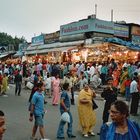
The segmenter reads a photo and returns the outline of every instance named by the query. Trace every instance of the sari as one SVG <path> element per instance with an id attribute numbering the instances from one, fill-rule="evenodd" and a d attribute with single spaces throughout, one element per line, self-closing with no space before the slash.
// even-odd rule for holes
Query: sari
<path id="1" fill-rule="evenodd" d="M 53 94 L 52 92 L 53 97 L 52 104 L 54 105 L 58 105 L 58 104 L 60 97 L 60 79 L 59 78 L 55 78 L 52 82 L 52 84 Z"/>
<path id="2" fill-rule="evenodd" d="M 83 134 L 88 134 L 88 132 L 92 132 L 96 122 L 96 117 L 95 112 L 92 107 L 92 105 L 93 104 L 89 103 L 84 104 L 79 101 L 82 99 L 92 100 L 91 101 L 92 103 L 93 95 L 93 94 L 91 90 L 89 89 L 87 93 L 84 89 L 80 91 L 78 98 L 78 108 L 79 122 L 83 132 Z"/>
<path id="3" fill-rule="evenodd" d="M 112 82 L 114 88 L 115 86 L 117 88 L 119 84 L 119 80 L 120 74 L 119 70 L 114 70 L 112 75 L 113 77 L 113 84 Z"/>
<path id="4" fill-rule="evenodd" d="M 125 80 L 126 80 L 128 75 L 128 71 L 124 71 L 120 77 L 120 93 L 125 94 Z"/>
<path id="5" fill-rule="evenodd" d="M 126 134 L 122 134 L 116 133 L 116 126 L 115 122 L 111 123 L 110 125 L 104 124 L 103 125 L 101 128 L 100 135 L 100 140 L 140 140 L 140 127 L 137 123 L 130 120 L 127 120 L 128 128 L 128 132 Z"/>
<path id="6" fill-rule="evenodd" d="M 6 93 L 6 92 L 8 88 L 8 77 L 6 76 L 7 77 L 3 77 L 2 82 L 2 91 L 0 92 L 5 93 Z"/>

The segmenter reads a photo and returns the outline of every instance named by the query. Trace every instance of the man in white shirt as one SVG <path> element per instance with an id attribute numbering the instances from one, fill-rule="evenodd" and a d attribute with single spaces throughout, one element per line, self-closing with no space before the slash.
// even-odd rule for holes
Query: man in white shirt
<path id="1" fill-rule="evenodd" d="M 92 83 L 93 88 L 96 88 L 100 86 L 102 81 L 101 80 L 101 79 L 98 73 L 94 74 L 91 80 L 91 85 Z"/>
<path id="2" fill-rule="evenodd" d="M 4 72 L 8 77 L 9 71 L 9 70 L 7 66 L 6 66 L 4 70 Z"/>
<path id="3" fill-rule="evenodd" d="M 90 82 L 92 80 L 93 76 L 94 75 L 96 71 L 95 66 L 95 64 L 92 64 L 92 65 L 89 72 L 90 78 Z"/>
<path id="4" fill-rule="evenodd" d="M 137 114 L 139 102 L 140 95 L 138 91 L 138 88 L 137 77 L 134 77 L 133 80 L 130 85 L 130 93 L 132 96 L 131 106 L 130 113 L 131 115 L 136 116 Z"/>

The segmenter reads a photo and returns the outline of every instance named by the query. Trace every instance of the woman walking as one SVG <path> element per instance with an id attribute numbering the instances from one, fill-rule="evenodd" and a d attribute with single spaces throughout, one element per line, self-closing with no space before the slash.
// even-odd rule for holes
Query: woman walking
<path id="1" fill-rule="evenodd" d="M 60 82 L 59 75 L 57 74 L 52 81 L 52 83 L 53 95 L 52 93 L 53 97 L 52 104 L 54 105 L 58 105 L 58 103 L 60 96 Z"/>
<path id="2" fill-rule="evenodd" d="M 96 96 L 94 92 L 92 92 L 87 84 L 85 84 L 84 87 L 85 88 L 81 90 L 78 98 L 78 112 L 80 125 L 82 129 L 82 132 L 84 137 L 88 137 L 89 135 L 93 135 L 93 136 L 95 135 L 93 131 L 93 127 L 95 126 L 96 121 L 96 117 L 95 112 L 92 107 L 93 107 L 92 100 L 95 96 Z"/>

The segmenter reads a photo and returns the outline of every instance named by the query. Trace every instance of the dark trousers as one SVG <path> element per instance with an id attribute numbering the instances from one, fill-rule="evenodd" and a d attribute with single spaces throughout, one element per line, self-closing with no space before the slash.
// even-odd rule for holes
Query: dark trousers
<path id="1" fill-rule="evenodd" d="M 108 122 L 109 117 L 109 113 L 110 107 L 112 103 L 113 102 L 107 102 L 106 100 L 103 112 L 103 118 L 102 116 L 103 122 L 104 123 Z"/>
<path id="2" fill-rule="evenodd" d="M 74 101 L 74 88 L 72 86 L 71 91 L 71 104 L 74 105 L 75 104 Z"/>
<path id="3" fill-rule="evenodd" d="M 136 115 L 138 110 L 139 101 L 140 95 L 139 97 L 139 93 L 132 93 L 132 98 L 131 105 L 130 114 Z"/>
<path id="4" fill-rule="evenodd" d="M 102 81 L 102 84 L 105 85 L 106 83 L 106 74 L 101 73 L 100 77 Z"/>
<path id="5" fill-rule="evenodd" d="M 15 93 L 16 96 L 18 92 L 18 95 L 20 95 L 21 89 L 21 82 L 16 82 Z"/>
<path id="6" fill-rule="evenodd" d="M 104 110 L 103 113 L 103 124 L 107 122 L 108 122 L 109 116 L 109 110 Z"/>
<path id="7" fill-rule="evenodd" d="M 43 78 L 43 70 L 40 70 L 40 74 Z"/>

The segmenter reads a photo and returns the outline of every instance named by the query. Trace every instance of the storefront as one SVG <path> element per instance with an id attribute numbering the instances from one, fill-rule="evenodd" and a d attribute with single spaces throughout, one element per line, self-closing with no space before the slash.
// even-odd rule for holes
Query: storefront
<path id="1" fill-rule="evenodd" d="M 118 61 L 135 61 L 139 58 L 140 54 L 139 53 L 140 49 L 139 46 L 135 46 L 136 41 L 137 41 L 137 45 L 140 41 L 140 32 L 139 28 L 133 27 L 131 31 L 132 42 L 129 42 L 130 37 L 129 26 L 125 25 L 117 24 L 113 22 L 101 20 L 94 18 L 90 18 L 92 19 L 85 19 L 75 22 L 60 26 L 60 32 L 58 31 L 53 33 L 47 34 L 43 34 L 32 39 L 32 43 L 30 47 L 28 47 L 25 53 L 30 63 L 35 62 L 54 62 L 52 63 L 59 62 L 72 62 L 83 61 L 87 62 L 100 61 L 100 62 L 107 61 L 112 58 L 113 58 Z"/>
<path id="2" fill-rule="evenodd" d="M 81 41 L 66 42 L 64 43 L 58 42 L 50 44 L 38 45 L 40 46 L 32 47 L 33 46 L 28 47 L 25 53 L 26 56 L 30 63 L 32 62 L 39 61 L 39 62 L 41 61 L 54 62 L 52 63 L 57 62 L 72 61 L 71 56 L 72 49 L 73 50 L 78 49 L 76 48 L 85 42 L 83 40 Z"/>
<path id="3" fill-rule="evenodd" d="M 131 29 L 131 39 L 133 43 L 133 44 L 140 45 L 140 26 L 132 26 Z"/>

